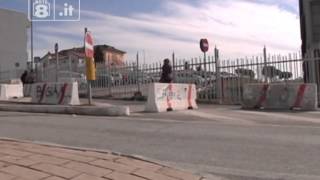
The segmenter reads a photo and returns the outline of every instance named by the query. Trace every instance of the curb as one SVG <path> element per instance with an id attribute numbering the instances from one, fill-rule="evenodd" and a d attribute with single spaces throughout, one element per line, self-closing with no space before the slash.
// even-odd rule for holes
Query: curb
<path id="1" fill-rule="evenodd" d="M 1 142 L 2 141 L 16 142 L 25 143 L 29 143 L 44 146 L 49 147 L 53 147 L 65 149 L 80 151 L 90 151 L 100 153 L 104 153 L 113 155 L 120 156 L 137 160 L 155 164 L 158 165 L 172 169 L 183 171 L 186 171 L 185 169 L 174 167 L 167 162 L 162 162 L 158 160 L 150 159 L 152 158 L 147 158 L 142 156 L 134 155 L 129 155 L 118 152 L 116 152 L 105 150 L 98 149 L 92 148 L 86 148 L 73 146 L 69 146 L 52 143 L 37 141 L 20 140 L 12 138 L 0 137 Z M 193 174 L 199 176 L 200 176 L 200 180 L 210 180 L 209 177 L 205 177 L 201 175 L 198 173 L 187 170 L 187 171 Z"/>
<path id="2" fill-rule="evenodd" d="M 0 104 L 0 111 L 18 112 L 37 113 L 41 113 L 62 114 L 74 114 L 78 115 L 99 116 L 129 116 L 130 114 L 130 108 L 127 106 L 73 106 L 45 105 L 32 105 L 30 104 L 26 105 L 14 104 L 16 105 L 8 104 Z"/>

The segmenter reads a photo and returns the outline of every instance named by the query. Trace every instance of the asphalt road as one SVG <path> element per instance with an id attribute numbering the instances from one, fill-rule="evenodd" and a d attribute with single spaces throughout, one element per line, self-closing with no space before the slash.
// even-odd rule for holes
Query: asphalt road
<path id="1" fill-rule="evenodd" d="M 231 180 L 299 180 L 320 179 L 320 112 L 293 113 L 241 111 L 238 107 L 205 105 L 198 111 L 193 111 L 159 114 L 147 114 L 139 113 L 139 106 L 131 104 L 137 108 L 132 117 L 99 117 L 60 115 L 19 113 L 0 112 L 0 137 L 5 137 L 36 141 L 55 143 L 65 145 L 91 148 L 106 149 L 123 153 L 138 155 L 162 161 L 204 174 L 215 175 Z"/>

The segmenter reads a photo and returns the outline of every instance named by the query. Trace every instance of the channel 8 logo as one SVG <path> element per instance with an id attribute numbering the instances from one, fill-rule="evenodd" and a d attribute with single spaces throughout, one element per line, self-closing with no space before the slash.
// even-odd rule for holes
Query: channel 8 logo
<path id="1" fill-rule="evenodd" d="M 46 18 L 50 17 L 51 11 L 51 4 L 46 0 L 36 0 L 33 4 L 32 8 L 33 12 L 32 16 L 39 18 Z"/>
<path id="2" fill-rule="evenodd" d="M 80 0 L 29 0 L 29 19 L 32 21 L 79 21 L 80 19 Z"/>

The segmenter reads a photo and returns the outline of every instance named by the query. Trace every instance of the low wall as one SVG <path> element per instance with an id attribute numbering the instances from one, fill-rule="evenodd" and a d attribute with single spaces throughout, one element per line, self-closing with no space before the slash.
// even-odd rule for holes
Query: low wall
<path id="1" fill-rule="evenodd" d="M 23 86 L 20 82 L 20 84 L 0 84 L 0 100 L 4 100 L 5 101 L 10 99 L 11 98 L 19 98 L 23 97 Z"/>
<path id="2" fill-rule="evenodd" d="M 244 86 L 244 90 L 242 106 L 247 109 L 257 109 L 259 108 L 281 110 L 297 109 L 306 110 L 314 110 L 317 108 L 318 104 L 317 92 L 317 88 L 316 84 L 289 83 L 283 83 L 279 84 L 247 84 Z"/>
<path id="3" fill-rule="evenodd" d="M 169 111 L 178 110 L 197 109 L 198 107 L 196 103 L 196 99 L 197 95 L 196 88 L 194 84 L 172 84 L 158 83 L 154 83 L 149 85 L 149 87 L 148 100 L 146 104 L 146 108 L 145 108 L 147 112 L 164 112 Z"/>
<path id="4" fill-rule="evenodd" d="M 77 82 L 67 82 L 65 83 L 59 82 L 57 83 L 37 83 L 32 85 L 31 95 L 33 104 L 34 103 L 43 104 L 51 104 L 70 105 L 80 105 L 79 95 L 78 90 L 78 86 Z"/>

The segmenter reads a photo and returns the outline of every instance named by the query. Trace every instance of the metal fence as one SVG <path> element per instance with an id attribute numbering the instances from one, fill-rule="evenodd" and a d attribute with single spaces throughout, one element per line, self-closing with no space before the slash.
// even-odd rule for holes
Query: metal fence
<path id="1" fill-rule="evenodd" d="M 2 71 L 0 73 L 0 82 L 6 82 L 12 80 L 19 80 L 21 76 L 25 70 L 23 69 L 14 69 L 16 70 L 12 70 Z"/>
<path id="2" fill-rule="evenodd" d="M 173 82 L 178 83 L 192 83 L 196 84 L 197 90 L 198 101 L 206 102 L 230 104 L 237 104 L 241 103 L 244 84 L 249 83 L 277 83 L 300 82 L 310 82 L 320 84 L 320 58 L 301 58 L 300 54 L 290 54 L 286 56 L 266 54 L 266 50 L 259 56 L 249 57 L 231 60 L 221 60 L 219 57 L 219 52 L 216 48 L 214 56 L 209 56 L 187 59 L 182 59 L 176 58 L 174 54 L 172 55 L 171 62 L 173 70 Z M 162 62 L 147 64 L 141 64 L 137 54 L 137 59 L 133 62 L 124 64 L 120 66 L 107 66 L 104 64 L 96 64 L 97 72 L 97 80 L 92 82 L 93 94 L 96 97 L 104 97 L 131 98 L 137 95 L 147 96 L 148 92 L 148 84 L 155 82 L 159 82 L 162 70 Z M 59 65 L 59 80 L 71 78 L 79 82 L 79 92 L 85 96 L 86 92 L 85 67 L 81 67 L 70 69 L 70 65 L 64 67 Z M 49 81 L 55 78 L 55 67 L 52 67 L 38 73 L 42 81 Z"/>

